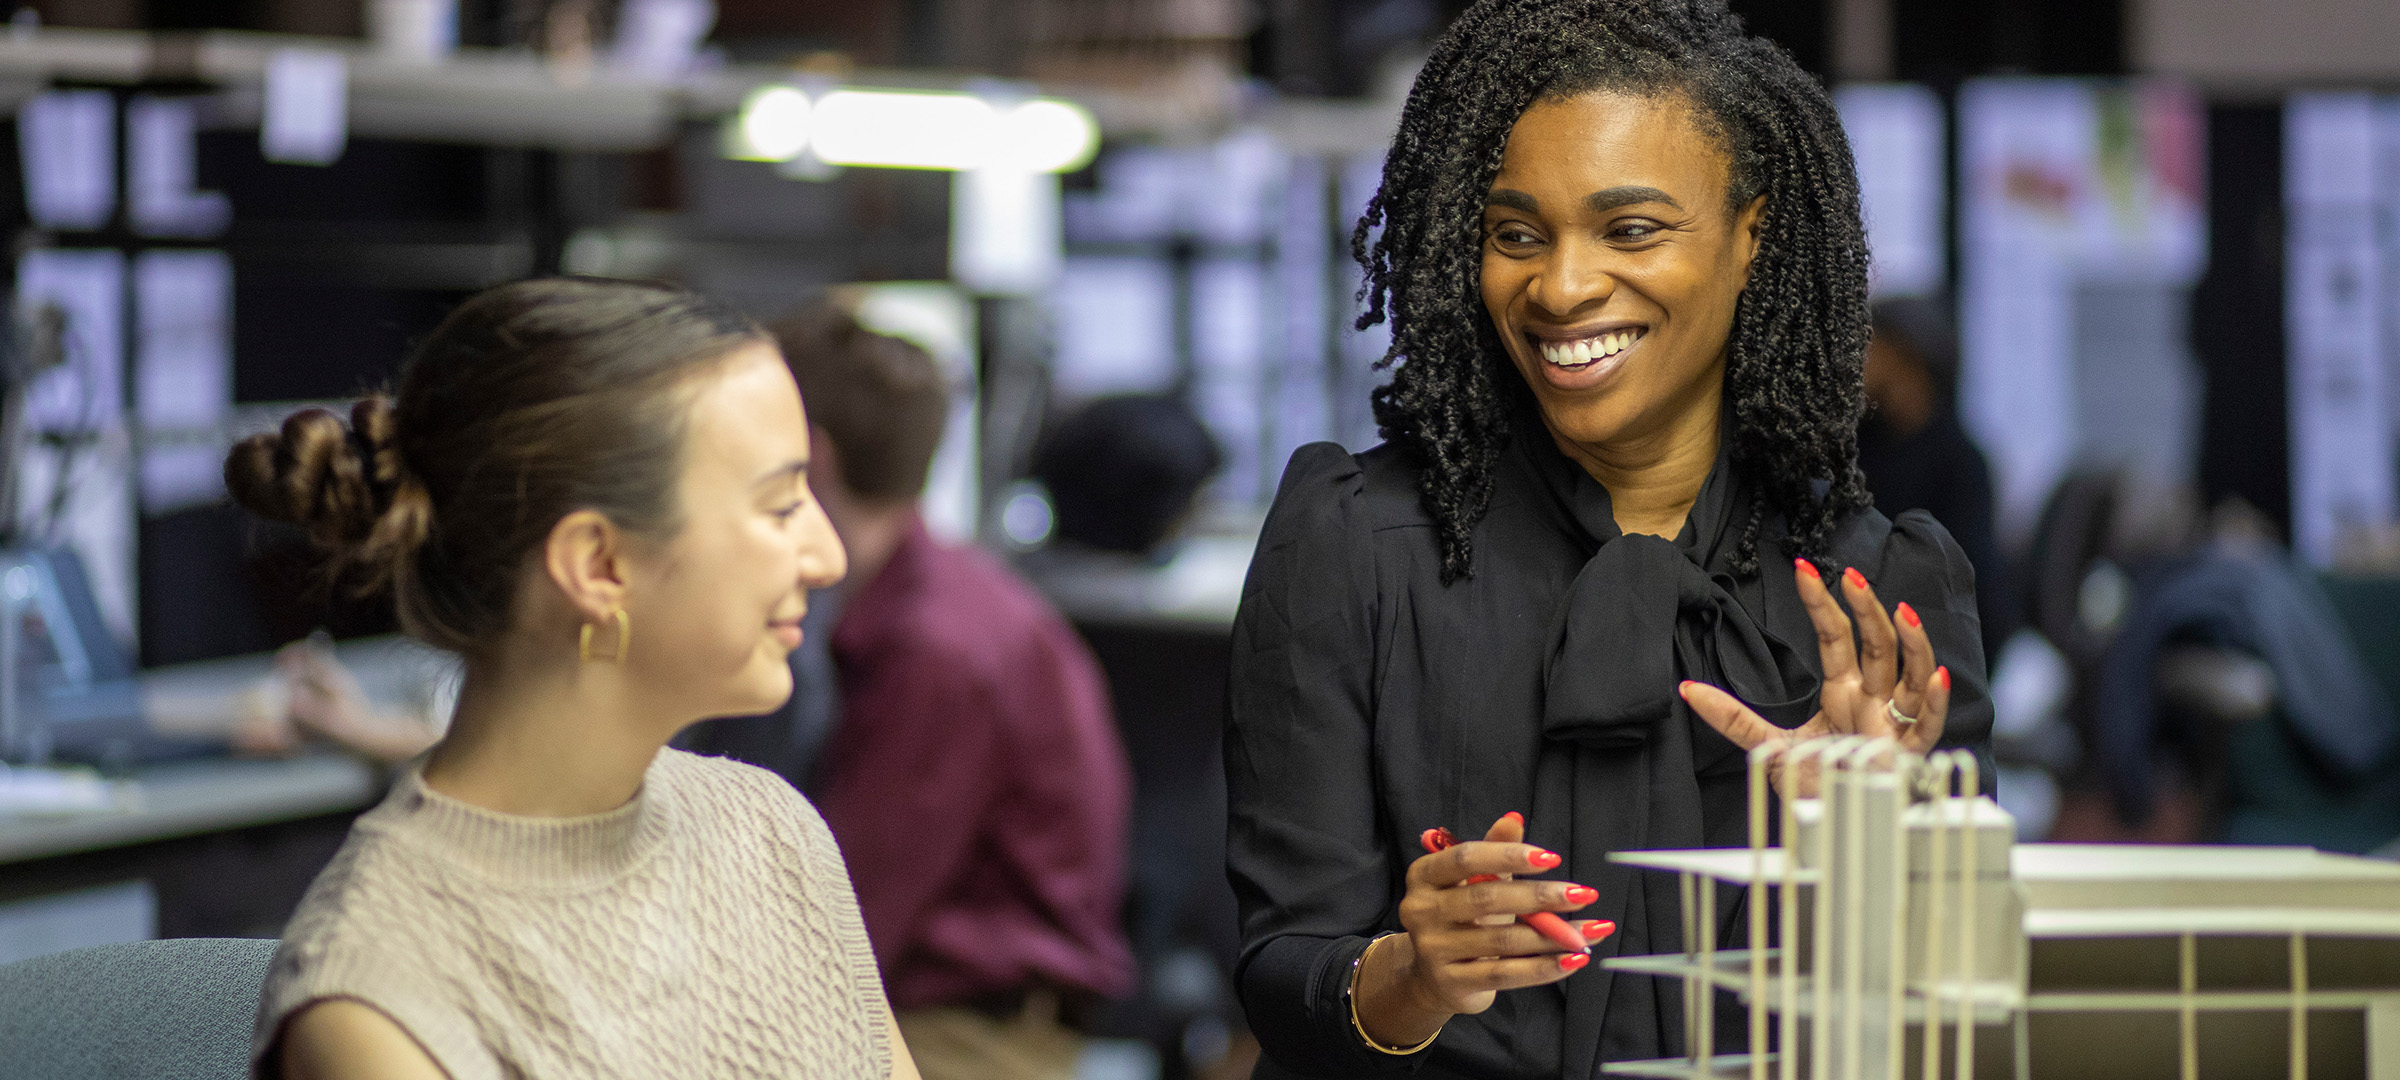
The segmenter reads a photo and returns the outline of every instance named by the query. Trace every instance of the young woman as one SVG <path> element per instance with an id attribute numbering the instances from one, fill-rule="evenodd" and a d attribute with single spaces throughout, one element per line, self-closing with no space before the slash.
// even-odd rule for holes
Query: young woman
<path id="1" fill-rule="evenodd" d="M 302 524 L 334 551 L 388 580 L 410 633 L 463 656 L 466 674 L 448 734 L 358 824 L 294 917 L 267 981 L 253 1053 L 261 1075 L 306 1080 L 362 1078 L 917 1076 L 892 1022 L 838 850 L 818 815 L 783 781 L 752 767 L 663 748 L 675 731 L 703 717 L 767 712 L 792 692 L 785 655 L 797 645 L 808 590 L 842 578 L 846 556 L 808 489 L 808 430 L 797 388 L 770 340 L 747 319 L 669 286 L 567 279 L 503 285 L 470 299 L 435 331 L 403 372 L 396 398 L 361 401 L 350 421 L 313 409 L 234 449 L 225 471 L 234 498 L 261 516 Z"/>
<path id="2" fill-rule="evenodd" d="M 1236 625 L 1229 733 L 1230 862 L 1245 925 L 1238 988 L 1268 1058 L 1259 1076 L 1588 1077 L 1611 1062 L 1680 1053 L 1684 1012 L 1664 981 L 1608 971 L 1511 916 L 1583 911 L 1582 934 L 1604 956 L 1680 950 L 1677 887 L 1605 861 L 1612 850 L 1741 844 L 1744 749 L 1833 731 L 1896 735 L 1912 749 L 1980 743 L 1989 728 L 1969 561 L 1929 515 L 1875 513 L 1855 465 L 1868 268 L 1852 161 L 1828 95 L 1772 44 L 1746 36 L 1720 0 L 1482 0 L 1459 17 L 1419 74 L 1357 241 L 1373 321 L 1391 320 L 1393 377 L 1373 402 L 1387 443 L 1358 456 L 1324 445 L 1297 452 L 1265 528 Z M 1720 902 L 1721 941 L 1743 941 L 1738 893 Z M 1438 825 L 1470 841 L 1428 856 L 1419 835 Z"/>

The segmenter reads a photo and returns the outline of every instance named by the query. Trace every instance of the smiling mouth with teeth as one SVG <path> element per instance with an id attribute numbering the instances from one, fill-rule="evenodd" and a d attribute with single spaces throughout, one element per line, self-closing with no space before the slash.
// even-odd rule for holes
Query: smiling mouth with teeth
<path id="1" fill-rule="evenodd" d="M 1644 335 L 1641 329 L 1628 328 L 1568 341 L 1538 341 L 1540 355 L 1548 363 L 1562 368 L 1577 369 L 1616 356 Z"/>

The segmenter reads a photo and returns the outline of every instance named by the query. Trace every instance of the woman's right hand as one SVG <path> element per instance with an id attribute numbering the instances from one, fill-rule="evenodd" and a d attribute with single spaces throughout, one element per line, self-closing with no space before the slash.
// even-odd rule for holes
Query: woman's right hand
<path id="1" fill-rule="evenodd" d="M 1360 965 L 1352 993 L 1360 1024 L 1371 1038 L 1388 1047 L 1411 1047 L 1431 1037 L 1451 1016 L 1488 1010 L 1499 991 L 1556 982 L 1589 965 L 1590 954 L 1566 952 L 1516 917 L 1536 912 L 1573 912 L 1597 900 L 1596 891 L 1568 882 L 1513 879 L 1512 875 L 1544 873 L 1559 866 L 1559 856 L 1522 842 L 1523 820 L 1512 812 L 1495 823 L 1482 842 L 1465 842 L 1414 860 L 1398 912 L 1404 931 L 1372 945 Z M 1590 941 L 1606 937 L 1614 924 L 1598 920 L 1570 923 Z M 1500 880 L 1470 881 L 1485 875 L 1498 875 Z"/>
<path id="2" fill-rule="evenodd" d="M 275 657 L 275 669 L 284 682 L 287 699 L 287 724 L 299 732 L 311 733 L 385 764 L 399 764 L 423 752 L 439 739 L 441 732 L 421 719 L 402 712 L 381 710 L 370 700 L 355 675 L 334 654 L 329 639 L 314 636 L 285 646 Z"/>
<path id="3" fill-rule="evenodd" d="M 1951 690 L 1951 675 L 1940 665 L 1920 615 L 1904 601 L 1888 614 L 1868 581 L 1854 566 L 1841 573 L 1845 614 L 1812 561 L 1795 559 L 1796 590 L 1817 631 L 1822 672 L 1818 712 L 1799 728 L 1785 729 L 1768 722 L 1727 691 L 1691 680 L 1680 685 L 1679 694 L 1706 722 L 1747 753 L 1767 746 L 1776 754 L 1813 739 L 1841 736 L 1890 738 L 1912 754 L 1930 754 L 1943 734 Z M 1778 764 L 1770 773 L 1778 793 L 1788 799 L 1818 796 L 1820 763 L 1813 759 L 1795 769 Z"/>

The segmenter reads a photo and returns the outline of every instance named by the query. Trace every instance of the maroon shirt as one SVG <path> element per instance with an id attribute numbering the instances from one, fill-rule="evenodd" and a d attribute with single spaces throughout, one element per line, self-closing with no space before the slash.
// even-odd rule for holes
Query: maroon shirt
<path id="1" fill-rule="evenodd" d="M 1120 924 L 1131 780 L 1101 676 L 1087 648 L 1054 610 L 995 560 L 979 550 L 941 546 L 914 522 L 887 564 L 846 601 L 830 645 L 842 680 L 842 714 L 828 750 L 818 807 L 841 845 L 890 998 L 896 1009 L 952 1004 L 1037 983 L 1116 996 L 1130 988 L 1134 966 Z"/>

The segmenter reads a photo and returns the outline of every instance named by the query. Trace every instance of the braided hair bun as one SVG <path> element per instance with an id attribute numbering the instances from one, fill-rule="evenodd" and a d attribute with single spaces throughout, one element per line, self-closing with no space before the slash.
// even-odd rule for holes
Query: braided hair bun
<path id="1" fill-rule="evenodd" d="M 411 557 L 426 538 L 432 505 L 425 489 L 411 478 L 397 449 L 395 407 L 389 399 L 377 394 L 354 404 L 348 425 L 336 413 L 317 407 L 290 415 L 278 432 L 253 435 L 236 446 L 226 460 L 224 478 L 234 501 L 262 518 L 298 525 L 345 566 L 355 566 L 368 572 L 363 585 L 370 590 L 388 582 L 397 564 Z"/>
<path id="2" fill-rule="evenodd" d="M 496 286 L 468 299 L 433 331 L 403 366 L 395 394 L 360 400 L 347 419 L 323 408 L 298 411 L 276 433 L 255 435 L 233 448 L 224 467 L 227 488 L 238 503 L 263 518 L 295 524 L 311 535 L 370 593 L 388 584 L 402 628 L 430 645 L 470 655 L 485 652 L 507 631 L 521 570 L 558 521 L 575 510 L 594 509 L 633 534 L 665 537 L 676 527 L 686 381 L 764 334 L 743 315 L 671 284 L 555 277 Z"/>

